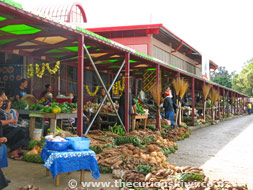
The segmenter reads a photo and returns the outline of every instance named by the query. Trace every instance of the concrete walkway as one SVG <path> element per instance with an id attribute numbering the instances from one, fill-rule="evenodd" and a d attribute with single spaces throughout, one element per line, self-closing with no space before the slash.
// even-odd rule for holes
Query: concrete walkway
<path id="1" fill-rule="evenodd" d="M 182 141 L 178 142 L 179 150 L 174 154 L 169 155 L 169 162 L 179 166 L 186 166 L 186 165 L 199 167 L 203 168 L 206 174 L 212 179 L 221 179 L 228 180 L 234 183 L 236 182 L 243 185 L 248 184 L 249 189 L 253 189 L 253 115 L 249 116 L 245 116 L 241 117 L 204 128 L 193 131 L 191 137 Z"/>

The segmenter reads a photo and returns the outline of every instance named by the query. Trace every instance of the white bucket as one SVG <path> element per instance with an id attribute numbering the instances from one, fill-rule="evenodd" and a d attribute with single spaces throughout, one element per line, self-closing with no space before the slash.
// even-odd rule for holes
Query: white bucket
<path id="1" fill-rule="evenodd" d="M 42 134 L 42 129 L 34 129 L 33 139 L 34 138 L 41 138 Z"/>

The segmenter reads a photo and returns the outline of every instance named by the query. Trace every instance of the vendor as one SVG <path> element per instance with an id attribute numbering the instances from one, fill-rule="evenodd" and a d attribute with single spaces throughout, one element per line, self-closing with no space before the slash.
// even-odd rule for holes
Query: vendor
<path id="1" fill-rule="evenodd" d="M 172 97 L 171 91 L 167 90 L 169 91 L 165 91 L 163 94 L 164 98 L 163 108 L 165 109 L 165 119 L 169 119 L 171 122 L 171 126 L 173 127 L 175 126 L 174 119 L 174 107 L 176 107 L 173 102 Z"/>
<path id="2" fill-rule="evenodd" d="M 45 87 L 45 91 L 42 92 L 39 99 L 44 98 L 46 97 L 44 96 L 48 93 L 52 93 L 52 86 L 50 84 L 46 84 Z"/>
<path id="3" fill-rule="evenodd" d="M 94 103 L 100 104 L 100 102 L 101 104 L 106 94 L 105 89 L 103 88 L 100 89 L 100 94 L 96 96 L 95 100 L 94 98 Z M 108 97 L 107 96 L 106 103 L 108 101 Z"/>
<path id="4" fill-rule="evenodd" d="M 121 119 L 124 125 L 125 125 L 125 91 L 123 91 L 123 93 L 119 100 L 119 108 L 118 112 Z M 134 112 L 133 113 L 133 114 L 137 114 L 136 109 L 136 104 L 133 98 L 132 97 L 131 91 L 129 94 L 129 121 L 131 121 L 132 108 Z"/>
<path id="5" fill-rule="evenodd" d="M 19 100 L 24 96 L 28 94 L 28 88 L 27 90 L 28 83 L 27 79 L 21 79 L 20 82 L 20 84 L 18 88 L 14 90 L 14 96 L 16 100 Z"/>

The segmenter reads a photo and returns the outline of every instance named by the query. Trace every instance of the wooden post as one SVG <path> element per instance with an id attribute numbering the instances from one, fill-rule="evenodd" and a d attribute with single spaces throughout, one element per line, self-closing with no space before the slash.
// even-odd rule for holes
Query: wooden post
<path id="1" fill-rule="evenodd" d="M 129 109 L 131 109 L 129 101 L 130 101 L 129 98 L 130 98 L 129 96 L 130 90 L 129 92 L 130 84 L 130 61 L 129 63 L 130 58 L 130 54 L 128 53 L 126 53 L 125 56 L 125 124 L 126 132 L 129 132 L 130 120 L 129 122 L 130 117 L 129 113 Z"/>
<path id="2" fill-rule="evenodd" d="M 59 186 L 60 182 L 60 174 L 58 174 L 55 179 L 56 186 Z"/>
<path id="3" fill-rule="evenodd" d="M 80 183 L 82 184 L 83 181 L 84 183 L 85 177 L 85 170 L 81 170 L 80 173 L 81 171 L 80 178 Z"/>
<path id="4" fill-rule="evenodd" d="M 78 101 L 77 119 L 77 132 L 78 136 L 82 136 L 83 134 L 83 81 L 84 61 L 83 63 L 84 57 L 84 46 L 83 48 L 84 40 L 84 35 L 80 35 L 78 38 L 78 59 L 77 74 L 78 92 L 78 97 L 77 95 Z"/>
<path id="5" fill-rule="evenodd" d="M 193 76 L 192 81 L 192 124 L 194 127 L 195 122 L 194 124 L 195 116 L 194 110 L 195 108 L 195 80 Z"/>
<path id="6" fill-rule="evenodd" d="M 46 176 L 49 176 L 49 170 L 50 169 L 46 168 Z"/>
<path id="7" fill-rule="evenodd" d="M 223 111 L 222 109 L 223 115 L 223 120 L 225 116 L 224 113 L 225 105 L 224 107 L 225 103 L 225 97 L 224 99 L 225 93 L 225 89 L 223 87 Z"/>
<path id="8" fill-rule="evenodd" d="M 218 117 L 220 121 L 220 87 L 218 87 L 218 92 L 219 96 L 218 103 Z"/>
<path id="9" fill-rule="evenodd" d="M 157 90 L 160 94 L 160 87 L 159 89 L 160 85 L 160 65 L 157 64 L 156 67 L 156 84 Z M 157 106 L 158 106 L 156 113 L 156 130 L 157 128 L 160 132 L 160 112 L 159 105 L 160 107 L 159 101 Z"/>
<path id="10" fill-rule="evenodd" d="M 227 117 L 229 117 L 229 90 L 227 90 Z"/>

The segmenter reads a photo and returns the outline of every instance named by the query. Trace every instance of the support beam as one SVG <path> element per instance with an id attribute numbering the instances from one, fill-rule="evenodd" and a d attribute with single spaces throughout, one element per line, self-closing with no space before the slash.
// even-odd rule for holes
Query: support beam
<path id="1" fill-rule="evenodd" d="M 239 94 L 237 92 L 237 113 L 239 116 Z"/>
<path id="2" fill-rule="evenodd" d="M 218 92 L 219 96 L 218 103 L 218 117 L 220 121 L 220 87 L 218 85 Z"/>
<path id="3" fill-rule="evenodd" d="M 31 63 L 33 66 L 34 61 L 34 58 L 32 57 L 28 57 L 28 65 L 25 66 L 28 66 L 24 68 L 28 68 L 28 67 Z M 35 80 L 31 79 L 30 80 L 30 90 L 32 95 L 33 93 L 33 88 L 34 90 L 33 85 L 34 85 L 33 82 Z M 25 73 L 26 73 L 26 72 L 25 71 Z"/>
<path id="4" fill-rule="evenodd" d="M 229 90 L 227 90 L 227 117 L 229 117 Z"/>
<path id="5" fill-rule="evenodd" d="M 156 85 L 158 94 L 160 95 L 160 87 L 159 89 L 160 85 L 160 66 L 158 63 L 156 66 Z M 159 108 L 160 102 L 158 102 L 156 113 L 156 127 L 159 131 L 160 129 L 160 110 Z"/>
<path id="6" fill-rule="evenodd" d="M 231 92 L 231 112 L 233 115 L 233 92 Z"/>
<path id="7" fill-rule="evenodd" d="M 194 127 L 195 122 L 194 124 L 195 116 L 194 110 L 195 108 L 195 79 L 193 76 L 192 81 L 192 124 Z"/>
<path id="8" fill-rule="evenodd" d="M 78 67 L 77 74 L 78 92 L 78 103 L 77 120 L 77 132 L 78 136 L 82 136 L 83 134 L 83 74 L 84 68 L 83 66 L 84 50 L 83 46 L 84 42 L 84 35 L 80 35 L 78 38 Z"/>
<path id="9" fill-rule="evenodd" d="M 125 56 L 125 124 L 126 132 L 129 132 L 130 120 L 131 115 L 129 115 L 130 111 L 129 109 L 131 109 L 130 104 L 130 99 L 129 101 L 130 95 L 130 89 L 129 91 L 130 85 L 130 53 L 126 53 Z"/>
<path id="10" fill-rule="evenodd" d="M 223 87 L 223 120 L 225 116 L 224 110 L 225 112 L 224 108 L 225 110 L 225 89 Z"/>

